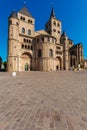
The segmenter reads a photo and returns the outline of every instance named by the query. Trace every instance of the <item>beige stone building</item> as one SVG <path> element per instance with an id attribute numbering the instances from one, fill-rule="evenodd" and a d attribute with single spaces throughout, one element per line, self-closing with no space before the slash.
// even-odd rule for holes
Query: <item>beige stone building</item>
<path id="1" fill-rule="evenodd" d="M 72 67 L 78 68 L 78 66 L 79 64 L 82 69 L 84 65 L 83 48 L 81 43 L 74 45 L 73 41 L 69 39 L 65 32 L 62 33 L 62 25 L 61 21 L 56 18 L 53 8 L 52 9 L 51 14 L 46 24 L 45 25 L 45 30 L 43 30 L 35 31 L 35 20 L 25 6 L 20 11 L 16 13 L 14 10 L 9 17 L 8 36 L 8 71 L 32 71 L 30 70 L 37 71 L 53 71 L 64 70 L 68 70 Z"/>

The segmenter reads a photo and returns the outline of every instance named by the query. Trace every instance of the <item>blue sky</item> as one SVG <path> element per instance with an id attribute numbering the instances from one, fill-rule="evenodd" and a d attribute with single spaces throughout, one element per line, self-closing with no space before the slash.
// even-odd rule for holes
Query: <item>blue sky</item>
<path id="1" fill-rule="evenodd" d="M 67 34 L 67 36 L 71 39 L 73 39 L 75 44 L 81 42 L 83 43 L 84 51 L 84 57 L 87 58 L 87 0 L 54 0 L 56 1 L 50 0 L 26 0 L 26 6 L 29 10 L 35 19 L 35 26 L 36 24 L 35 30 L 45 29 L 44 28 L 44 26 L 47 20 L 49 19 L 50 13 L 52 6 L 54 6 L 54 8 L 56 16 L 57 19 L 61 20 L 62 24 L 62 30 L 65 30 Z M 13 10 L 19 11 L 24 5 L 24 1 L 22 0 L 1 0 L 0 3 L 0 55 L 3 59 L 4 62 L 7 58 L 7 48 L 8 30 L 8 17 Z M 55 4 L 52 4 L 53 3 Z"/>

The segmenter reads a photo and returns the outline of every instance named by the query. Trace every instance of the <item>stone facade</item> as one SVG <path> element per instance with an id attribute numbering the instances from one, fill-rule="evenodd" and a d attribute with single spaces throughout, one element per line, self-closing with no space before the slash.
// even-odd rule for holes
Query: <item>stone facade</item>
<path id="1" fill-rule="evenodd" d="M 8 71 L 12 72 L 13 71 L 28 71 L 32 70 L 37 71 L 49 71 L 68 70 L 73 66 L 76 68 L 77 68 L 79 63 L 83 69 L 84 58 L 83 55 L 83 48 L 81 43 L 74 45 L 73 41 L 68 38 L 65 32 L 62 33 L 62 25 L 61 21 L 56 18 L 55 15 L 53 8 L 49 19 L 45 25 L 45 30 L 35 31 L 35 20 L 25 6 L 17 13 L 13 11 L 9 17 L 8 36 Z"/>

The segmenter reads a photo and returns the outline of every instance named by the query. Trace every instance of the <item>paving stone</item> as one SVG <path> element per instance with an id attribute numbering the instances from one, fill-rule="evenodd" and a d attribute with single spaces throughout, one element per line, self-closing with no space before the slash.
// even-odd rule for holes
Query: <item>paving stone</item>
<path id="1" fill-rule="evenodd" d="M 24 72 L 18 73 L 18 74 L 14 79 L 11 74 L 12 73 L 0 73 L 0 125 L 0 130 L 87 130 L 87 71 L 74 71 L 76 72 L 70 71 L 62 71 L 60 72 Z"/>

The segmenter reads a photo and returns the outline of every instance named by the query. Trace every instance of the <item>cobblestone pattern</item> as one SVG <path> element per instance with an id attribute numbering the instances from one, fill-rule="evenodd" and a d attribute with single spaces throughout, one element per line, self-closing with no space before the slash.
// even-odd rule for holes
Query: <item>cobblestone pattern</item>
<path id="1" fill-rule="evenodd" d="M 46 72 L 35 72 L 19 73 L 16 77 L 12 77 L 11 73 L 0 73 L 0 130 L 87 130 L 87 71 L 70 72 L 66 72 L 62 71 L 64 72 L 54 72 L 50 73 Z"/>

